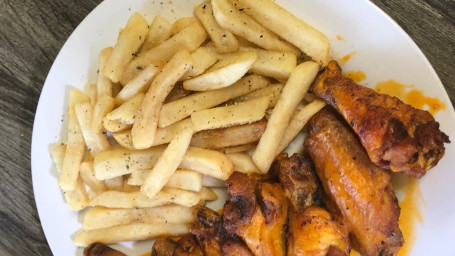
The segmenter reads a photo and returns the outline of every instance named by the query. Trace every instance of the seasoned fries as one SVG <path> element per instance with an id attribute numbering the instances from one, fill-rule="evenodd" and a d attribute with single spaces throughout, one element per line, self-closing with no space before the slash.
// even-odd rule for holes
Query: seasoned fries
<path id="1" fill-rule="evenodd" d="M 201 174 L 197 171 L 182 169 L 177 169 L 172 175 L 169 179 L 165 186 L 166 187 L 192 191 L 197 192 L 201 191 L 202 185 L 202 181 Z M 128 184 L 136 186 L 140 186 L 143 185 L 144 181 L 150 170 L 146 170 L 142 171 L 133 171 L 128 179 Z"/>
<path id="2" fill-rule="evenodd" d="M 98 96 L 91 98 L 95 100 L 96 100 L 104 96 L 112 96 L 112 81 L 101 72 L 98 72 L 96 88 L 96 95 Z M 103 70 L 105 67 L 108 60 L 112 53 L 113 49 L 112 47 L 108 47 L 101 50 L 101 51 L 99 55 L 98 66 L 99 70 Z"/>
<path id="3" fill-rule="evenodd" d="M 171 23 L 161 16 L 157 15 L 153 20 L 150 26 L 149 32 L 147 38 L 141 48 L 141 53 L 146 51 L 157 46 L 166 40 L 171 36 Z"/>
<path id="4" fill-rule="evenodd" d="M 122 88 L 115 98 L 116 104 L 120 105 L 138 93 L 144 92 L 147 90 L 156 74 L 160 70 L 155 65 L 151 64 L 152 65 L 147 66 L 142 70 L 131 80 Z"/>
<path id="5" fill-rule="evenodd" d="M 92 155 L 96 155 L 99 152 L 105 150 L 109 147 L 109 144 L 106 137 L 100 132 L 94 132 L 91 126 L 92 114 L 92 105 L 89 103 L 80 103 L 75 105 L 75 111 L 78 122 L 84 138 L 85 144 Z"/>
<path id="6" fill-rule="evenodd" d="M 225 180 L 231 175 L 234 170 L 233 162 L 224 154 L 220 152 L 212 150 L 204 149 L 193 147 L 189 147 L 187 152 L 185 156 L 180 164 L 180 167 L 200 172 L 202 174 L 214 177 L 220 179 Z"/>

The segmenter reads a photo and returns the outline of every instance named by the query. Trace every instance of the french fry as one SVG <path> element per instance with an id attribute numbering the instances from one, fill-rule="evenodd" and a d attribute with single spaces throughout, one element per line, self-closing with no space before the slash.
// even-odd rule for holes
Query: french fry
<path id="1" fill-rule="evenodd" d="M 209 70 L 202 74 L 196 77 L 190 79 L 183 82 L 183 87 L 187 90 L 199 91 L 203 91 L 217 89 L 229 86 L 233 84 L 246 74 L 246 72 L 251 68 L 257 57 L 257 53 L 249 52 L 245 53 L 238 54 L 222 60 L 213 65 Z"/>
<path id="2" fill-rule="evenodd" d="M 243 125 L 217 129 L 201 131 L 193 135 L 190 145 L 197 147 L 211 149 L 220 149 L 247 144 L 259 141 L 259 140 L 266 128 L 267 122 L 264 120 L 253 122 L 253 123 Z"/>
<path id="3" fill-rule="evenodd" d="M 237 146 L 227 147 L 219 150 L 226 154 L 235 153 L 239 153 L 248 151 L 254 148 L 257 145 L 254 143 L 248 143 L 250 144 L 246 144 Z"/>
<path id="4" fill-rule="evenodd" d="M 97 100 L 100 98 L 104 96 L 108 96 L 112 97 L 112 81 L 101 72 L 104 68 L 106 64 L 112 53 L 113 49 L 112 47 L 107 47 L 100 51 L 98 59 L 98 70 L 96 87 L 97 91 Z"/>
<path id="5" fill-rule="evenodd" d="M 166 40 L 171 36 L 171 25 L 166 19 L 161 16 L 157 15 L 158 16 L 155 16 L 150 26 L 149 32 L 147 38 L 141 48 L 141 52 L 139 55 L 143 52 L 145 52 L 148 50 L 157 46 Z"/>
<path id="6" fill-rule="evenodd" d="M 181 79 L 183 81 L 197 76 L 203 73 L 204 72 L 217 61 L 217 58 L 215 54 L 207 48 L 205 47 L 200 47 L 195 51 L 191 54 L 191 55 L 193 62 L 193 66 L 188 71 Z"/>
<path id="7" fill-rule="evenodd" d="M 183 168 L 197 171 L 202 174 L 214 177 L 219 179 L 226 180 L 231 175 L 234 170 L 233 162 L 224 154 L 218 151 L 211 150 L 198 148 L 190 146 L 180 164 L 180 168 Z"/>
<path id="8" fill-rule="evenodd" d="M 188 16 L 190 17 L 182 17 L 176 20 L 171 26 L 171 31 L 170 29 L 171 36 L 172 36 L 183 30 L 185 28 L 195 22 L 197 22 L 197 19 L 194 17 Z"/>
<path id="9" fill-rule="evenodd" d="M 330 45 L 328 38 L 322 33 L 300 19 L 271 0 L 231 0 L 236 3 L 238 8 L 243 8 L 247 14 L 269 29 L 301 50 L 323 66 L 327 64 Z"/>
<path id="10" fill-rule="evenodd" d="M 191 52 L 195 50 L 206 40 L 207 36 L 204 28 L 197 22 L 195 22 L 185 28 L 178 33 L 161 44 L 143 53 L 131 62 L 127 67 L 122 77 L 121 84 L 125 85 L 126 84 L 139 73 L 138 66 L 139 69 L 151 64 L 162 65 L 178 52 L 185 49 Z"/>
<path id="11" fill-rule="evenodd" d="M 228 105 L 247 101 L 248 100 L 258 98 L 258 97 L 269 96 L 270 98 L 268 109 L 273 108 L 276 104 L 278 100 L 284 86 L 283 84 L 279 83 L 278 84 L 274 84 L 264 88 L 254 91 L 250 93 L 233 99 L 227 102 Z"/>
<path id="12" fill-rule="evenodd" d="M 122 104 L 131 98 L 135 95 L 139 93 L 145 93 L 154 78 L 158 72 L 159 68 L 152 64 L 143 69 L 120 90 L 115 99 L 116 104 L 118 105 Z"/>
<path id="13" fill-rule="evenodd" d="M 97 92 L 96 84 L 90 84 L 88 87 L 88 94 L 90 98 L 90 103 L 92 107 L 96 104 Z"/>
<path id="14" fill-rule="evenodd" d="M 84 184 L 80 178 L 78 178 L 76 188 L 71 191 L 67 191 L 63 193 L 67 204 L 70 210 L 74 211 L 84 209 L 88 204 L 88 195 Z M 50 151 L 55 165 L 58 173 L 60 174 L 63 163 L 66 150 L 67 146 L 63 144 L 59 144 L 55 145 L 52 145 Z"/>
<path id="15" fill-rule="evenodd" d="M 110 132 L 117 132 L 125 130 L 130 128 L 133 126 L 130 124 L 125 124 L 118 120 L 110 120 L 105 117 L 104 117 L 102 121 L 102 122 L 104 129 Z"/>
<path id="16" fill-rule="evenodd" d="M 188 128 L 192 128 L 192 123 L 190 118 L 186 118 L 188 119 L 181 120 L 163 128 L 158 128 L 154 139 L 153 146 L 164 144 L 170 142 L 172 138 L 182 131 Z"/>
<path id="17" fill-rule="evenodd" d="M 191 66 L 192 62 L 190 54 L 186 49 L 175 54 L 164 67 L 154 80 L 152 83 L 143 100 L 140 108 L 137 114 L 131 131 L 134 147 L 140 149 L 148 148 L 153 145 L 153 143 L 157 127 L 159 112 L 166 97 L 172 89 L 175 84 Z"/>
<path id="18" fill-rule="evenodd" d="M 184 190 L 169 188 L 163 188 L 154 198 L 150 199 L 143 195 L 140 191 L 134 192 L 106 191 L 95 196 L 89 203 L 90 206 L 101 206 L 111 208 L 132 208 L 139 207 L 139 208 L 160 206 L 170 204 L 176 204 L 191 207 L 197 204 L 200 200 L 199 194 Z"/>
<path id="19" fill-rule="evenodd" d="M 131 223 L 131 224 L 115 226 L 101 229 L 89 230 L 82 230 L 81 232 L 77 233 L 73 241 L 78 246 L 84 247 L 95 242 L 98 242 L 106 244 L 110 244 L 123 241 L 133 241 L 151 239 L 163 236 L 173 235 L 174 236 L 180 236 L 189 232 L 189 224 L 183 223 L 155 223 L 151 224 L 147 223 Z"/>
<path id="20" fill-rule="evenodd" d="M 241 172 L 246 174 L 259 173 L 260 173 L 260 171 L 253 161 L 250 155 L 249 155 L 245 153 L 232 153 L 230 154 L 226 154 L 228 158 L 229 158 L 233 161 L 235 171 Z"/>
<path id="21" fill-rule="evenodd" d="M 147 36 L 148 32 L 148 25 L 146 20 L 138 13 L 134 13 L 130 18 L 127 23 L 125 27 L 120 31 L 117 41 L 107 62 L 103 69 L 101 71 L 105 76 L 111 79 L 115 83 L 119 82 L 128 64 L 132 59 L 134 55 L 139 49 L 143 43 Z"/>
<path id="22" fill-rule="evenodd" d="M 230 32 L 221 27 L 214 18 L 211 3 L 207 1 L 200 4 L 194 7 L 194 11 L 195 15 L 199 20 L 205 28 L 216 48 L 219 53 L 229 53 L 237 51 L 239 47 L 236 37 Z"/>
<path id="23" fill-rule="evenodd" d="M 225 182 L 222 180 L 214 178 L 210 176 L 204 175 L 202 175 L 202 186 L 207 187 L 225 187 Z"/>
<path id="24" fill-rule="evenodd" d="M 112 135 L 117 142 L 123 147 L 130 150 L 134 150 L 135 149 L 133 143 L 131 136 L 131 131 L 132 130 L 129 129 L 125 130 L 113 133 L 113 135 Z"/>
<path id="25" fill-rule="evenodd" d="M 96 178 L 94 174 L 94 170 L 93 161 L 89 161 L 87 162 L 82 162 L 80 168 L 80 175 L 83 182 L 88 185 L 91 189 L 97 193 L 97 194 L 105 191 L 106 190 L 106 186 L 104 182 L 104 181 L 96 179 Z"/>
<path id="26" fill-rule="evenodd" d="M 296 55 L 292 53 L 286 52 L 268 51 L 257 48 L 245 47 L 241 47 L 239 52 L 253 52 L 257 54 L 257 60 L 253 64 L 251 68 L 251 72 L 262 75 L 274 78 L 281 81 L 287 80 L 292 70 L 296 67 L 297 59 Z"/>
<path id="27" fill-rule="evenodd" d="M 199 192 L 202 186 L 201 182 L 201 173 L 191 170 L 181 169 L 177 169 L 165 185 L 165 187 L 180 189 L 192 191 Z M 141 171 L 135 171 L 131 173 L 128 179 L 128 184 L 137 186 L 141 186 L 144 182 L 144 181 L 150 170 L 145 170 Z"/>
<path id="28" fill-rule="evenodd" d="M 262 173 L 266 173 L 275 157 L 280 141 L 284 135 L 291 116 L 299 102 L 303 99 L 304 95 L 312 83 L 319 70 L 319 66 L 316 62 L 308 61 L 297 66 L 292 72 L 288 80 L 268 121 L 267 127 L 259 142 L 257 147 L 253 154 L 253 160 Z"/>
<path id="29" fill-rule="evenodd" d="M 75 105 L 75 111 L 78 122 L 82 133 L 84 138 L 85 144 L 90 152 L 92 156 L 97 154 L 98 152 L 103 151 L 109 148 L 109 143 L 106 136 L 99 132 L 94 131 L 91 126 L 93 109 L 91 103 L 80 103 Z"/>
<path id="30" fill-rule="evenodd" d="M 180 99 L 189 95 L 191 92 L 184 89 L 182 83 L 180 82 L 176 84 L 166 98 L 164 102 L 164 104 Z M 192 55 L 193 63 L 193 67 L 194 65 L 194 61 L 193 54 L 196 52 L 193 52 Z M 191 69 L 187 71 L 184 76 L 189 73 Z"/>
<path id="31" fill-rule="evenodd" d="M 303 128 L 310 118 L 320 110 L 326 105 L 323 101 L 319 100 L 315 100 L 304 107 L 300 110 L 293 114 L 286 129 L 286 132 L 282 138 L 279 144 L 276 154 L 277 155 L 283 151 L 295 137 Z"/>
<path id="32" fill-rule="evenodd" d="M 77 185 L 78 181 L 79 172 L 80 164 L 82 160 L 84 154 L 85 148 L 85 144 L 81 129 L 78 122 L 75 111 L 75 106 L 80 103 L 90 103 L 90 99 L 88 96 L 77 90 L 71 90 L 70 93 L 69 100 L 68 129 L 67 146 L 65 155 L 62 166 L 62 170 L 59 179 L 59 185 L 63 191 L 71 191 L 75 189 Z"/>
<path id="33" fill-rule="evenodd" d="M 269 102 L 269 96 L 254 99 L 234 105 L 203 110 L 191 114 L 191 120 L 195 131 L 228 127 L 238 125 L 246 124 L 261 120 L 264 116 Z"/>
<path id="34" fill-rule="evenodd" d="M 92 121 L 91 126 L 93 131 L 98 132 L 100 132 L 103 128 L 103 120 L 106 115 L 114 108 L 115 104 L 115 102 L 113 98 L 109 96 L 101 96 L 103 97 L 98 97 L 98 99 L 94 107 L 92 117 Z"/>
<path id="35" fill-rule="evenodd" d="M 156 146 L 158 147 L 153 147 L 146 150 L 135 150 L 133 151 L 121 148 L 118 148 L 100 152 L 95 156 L 94 163 L 94 169 L 95 177 L 99 180 L 103 180 L 128 174 L 136 170 L 142 170 L 151 169 L 155 164 L 162 153 L 165 149 L 165 146 Z"/>
<path id="36" fill-rule="evenodd" d="M 293 53 L 296 55 L 300 55 L 299 51 L 295 47 L 284 41 L 281 41 L 278 36 L 274 34 L 256 21 L 232 5 L 226 0 L 212 0 L 211 3 L 213 8 L 214 16 L 220 26 L 230 31 L 234 34 L 244 38 L 253 43 L 265 49 L 274 51 L 289 52 Z"/>
<path id="37" fill-rule="evenodd" d="M 187 128 L 173 138 L 167 147 L 161 155 L 152 170 L 150 171 L 145 179 L 144 183 L 141 187 L 141 192 L 149 198 L 153 198 L 164 186 L 168 182 L 170 178 L 174 173 L 183 158 L 186 151 L 190 143 L 193 132 L 192 128 Z"/>
<path id="38" fill-rule="evenodd" d="M 216 200 L 218 199 L 218 195 L 210 188 L 206 187 L 202 187 L 198 194 L 200 196 L 201 200 L 207 201 L 211 201 Z"/>
<path id="39" fill-rule="evenodd" d="M 159 127 L 165 127 L 171 124 L 187 117 L 194 112 L 216 106 L 226 101 L 262 88 L 266 87 L 269 83 L 267 79 L 258 75 L 251 75 L 243 78 L 234 84 L 226 88 L 192 94 L 179 100 L 174 101 L 163 105 L 160 112 L 159 121 Z"/>
<path id="40" fill-rule="evenodd" d="M 137 186 L 128 184 L 129 177 L 127 178 L 124 177 L 123 182 L 123 190 L 121 191 L 128 192 L 136 192 L 140 191 L 140 186 Z"/>
<path id="41" fill-rule="evenodd" d="M 108 114 L 106 116 L 107 119 L 112 120 L 116 120 L 124 124 L 133 124 L 134 122 L 135 117 L 144 97 L 144 93 L 139 93 L 134 96 L 112 111 Z"/>
<path id="42" fill-rule="evenodd" d="M 192 209 L 188 207 L 177 205 L 168 205 L 149 208 L 143 208 L 115 209 L 100 207 L 95 207 L 86 212 L 82 224 L 84 230 L 91 230 L 104 228 L 132 223 L 147 223 L 151 224 L 156 223 L 190 223 L 194 221 L 194 217 L 192 213 Z"/>
<path id="43" fill-rule="evenodd" d="M 104 180 L 105 185 L 107 190 L 114 191 L 123 191 L 124 181 L 124 180 L 123 176 L 116 176 L 118 177 L 109 178 Z"/>

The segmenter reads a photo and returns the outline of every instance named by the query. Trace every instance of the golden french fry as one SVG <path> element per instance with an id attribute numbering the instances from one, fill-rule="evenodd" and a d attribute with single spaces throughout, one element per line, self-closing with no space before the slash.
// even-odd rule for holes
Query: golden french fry
<path id="1" fill-rule="evenodd" d="M 188 128 L 192 128 L 192 123 L 190 118 L 186 118 L 188 119 L 181 120 L 163 128 L 158 128 L 154 139 L 153 146 L 169 143 L 172 139 L 175 136 L 180 133 L 184 130 Z"/>
<path id="2" fill-rule="evenodd" d="M 137 58 L 130 62 L 122 77 L 121 83 L 125 85 L 126 84 L 139 73 L 140 69 L 151 64 L 162 65 L 178 52 L 185 49 L 191 52 L 195 50 L 206 40 L 207 36 L 204 28 L 198 22 L 194 22 L 182 30 L 178 33 L 161 44 L 143 53 Z"/>
<path id="3" fill-rule="evenodd" d="M 262 173 L 266 173 L 275 157 L 280 141 L 284 135 L 286 128 L 293 113 L 297 105 L 303 98 L 308 89 L 312 83 L 319 70 L 319 63 L 308 61 L 297 66 L 292 72 L 268 121 L 267 127 L 259 142 L 257 147 L 253 154 L 253 160 Z"/>
<path id="4" fill-rule="evenodd" d="M 88 195 L 84 183 L 78 177 L 76 188 L 73 190 L 64 192 L 65 200 L 70 210 L 74 211 L 84 209 L 88 204 Z M 67 147 L 66 145 L 62 144 L 58 144 L 56 145 L 52 145 L 50 150 L 54 163 L 59 174 L 61 173 L 61 169 L 63 164 L 63 161 Z"/>
<path id="5" fill-rule="evenodd" d="M 96 84 L 90 84 L 88 87 L 88 94 L 90 98 L 90 103 L 92 107 L 96 104 L 97 92 Z"/>
<path id="6" fill-rule="evenodd" d="M 191 92 L 184 89 L 182 83 L 177 83 L 173 88 L 166 98 L 164 102 L 164 104 L 180 99 L 189 95 Z M 194 60 L 193 55 L 195 52 L 192 53 L 193 63 L 193 67 L 194 65 Z M 191 69 L 187 71 L 184 76 L 189 73 Z M 182 78 L 181 79 L 182 81 Z"/>
<path id="7" fill-rule="evenodd" d="M 254 99 L 234 105 L 224 107 L 220 107 L 199 111 L 191 114 L 191 120 L 195 131 L 228 127 L 238 125 L 246 124 L 261 120 L 264 116 L 269 102 L 269 96 Z"/>
<path id="8" fill-rule="evenodd" d="M 93 110 L 92 121 L 91 126 L 93 131 L 98 132 L 102 131 L 103 127 L 103 120 L 106 115 L 114 108 L 115 104 L 115 102 L 113 98 L 109 96 L 101 96 L 103 97 L 98 97 L 98 98 Z"/>
<path id="9" fill-rule="evenodd" d="M 85 144 L 81 129 L 78 122 L 75 111 L 75 106 L 80 103 L 90 103 L 90 99 L 88 96 L 77 90 L 71 90 L 69 98 L 68 131 L 67 144 L 66 153 L 63 162 L 62 169 L 59 180 L 59 185 L 63 191 L 71 191 L 75 189 L 77 185 L 78 181 L 79 172 L 80 164 L 82 160 L 84 154 L 85 148 Z"/>
<path id="10" fill-rule="evenodd" d="M 98 242 L 106 244 L 110 244 L 125 241 L 136 241 L 156 238 L 162 236 L 180 236 L 190 232 L 188 231 L 190 224 L 182 223 L 155 223 L 151 224 L 147 223 L 131 223 L 131 224 L 115 226 L 101 229 L 89 230 L 82 230 L 81 232 L 77 233 L 73 241 L 76 245 L 84 247 L 95 242 Z"/>
<path id="11" fill-rule="evenodd" d="M 171 31 L 170 29 L 171 36 L 172 36 L 183 30 L 185 28 L 195 22 L 197 22 L 197 19 L 194 17 L 190 17 L 190 16 L 188 17 L 182 17 L 176 20 L 171 26 Z"/>
<path id="12" fill-rule="evenodd" d="M 253 52 L 257 54 L 257 60 L 253 64 L 251 68 L 251 72 L 262 75 L 274 78 L 282 81 L 287 80 L 292 70 L 296 67 L 297 61 L 297 57 L 292 53 L 286 52 L 268 51 L 257 48 L 245 47 L 241 47 L 239 52 Z"/>
<path id="13" fill-rule="evenodd" d="M 156 223 L 191 223 L 194 221 L 194 217 L 192 213 L 192 209 L 188 207 L 177 205 L 167 205 L 165 206 L 147 208 L 141 208 L 115 209 L 100 207 L 95 207 L 86 212 L 82 224 L 84 230 L 91 230 L 104 228 L 132 223 L 147 223 L 151 224 Z"/>
<path id="14" fill-rule="evenodd" d="M 123 181 L 124 181 L 123 186 L 123 190 L 121 191 L 128 192 L 136 192 L 140 191 L 140 186 L 137 186 L 128 184 L 129 176 L 128 178 L 124 178 Z"/>
<path id="15" fill-rule="evenodd" d="M 187 117 L 194 112 L 216 106 L 230 99 L 252 92 L 252 91 L 266 87 L 269 83 L 267 79 L 258 75 L 251 75 L 243 78 L 234 84 L 228 87 L 210 91 L 196 93 L 175 101 L 163 105 L 160 112 L 159 121 L 159 127 L 165 127 L 171 124 Z"/>
<path id="16" fill-rule="evenodd" d="M 159 68 L 152 64 L 143 69 L 120 90 L 115 99 L 117 105 L 119 105 L 130 99 L 135 95 L 139 93 L 145 93 L 158 72 Z"/>
<path id="17" fill-rule="evenodd" d="M 91 189 L 97 193 L 100 193 L 105 191 L 106 190 L 106 186 L 104 182 L 104 181 L 96 179 L 95 175 L 94 174 L 94 166 L 93 161 L 88 161 L 90 162 L 82 162 L 80 168 L 80 176 L 83 182 L 88 185 Z"/>
<path id="18" fill-rule="evenodd" d="M 147 36 L 148 32 L 148 25 L 146 20 L 138 13 L 134 13 L 129 19 L 126 25 L 120 32 L 117 41 L 107 62 L 103 69 L 101 71 L 105 76 L 110 78 L 115 83 L 119 82 L 128 64 L 132 59 L 134 55 L 139 49 L 142 44 L 145 40 Z"/>
<path id="19" fill-rule="evenodd" d="M 300 19 L 271 0 L 231 0 L 236 3 L 238 8 L 244 9 L 246 13 L 263 25 L 284 39 L 296 46 L 301 50 L 323 66 L 327 65 L 330 46 L 328 38 L 322 33 Z"/>
<path id="20" fill-rule="evenodd" d="M 176 204 L 191 207 L 197 204 L 200 200 L 199 194 L 189 191 L 171 188 L 163 188 L 154 198 L 150 199 L 143 195 L 140 191 L 134 192 L 106 191 L 95 196 L 89 203 L 90 206 L 101 206 L 111 208 L 123 208 L 146 207 L 153 207 L 171 204 Z"/>
<path id="21" fill-rule="evenodd" d="M 102 122 L 104 129 L 110 132 L 117 132 L 125 130 L 131 128 L 132 126 L 131 124 L 127 124 L 123 123 L 119 120 L 110 120 L 105 117 L 104 117 L 102 121 Z"/>
<path id="22" fill-rule="evenodd" d="M 257 53 L 250 52 L 238 54 L 222 60 L 213 65 L 209 70 L 202 74 L 196 77 L 190 79 L 183 82 L 183 87 L 187 90 L 199 91 L 203 91 L 217 89 L 229 86 L 233 84 L 245 75 L 251 67 L 257 58 Z"/>
<path id="23" fill-rule="evenodd" d="M 180 133 L 175 136 L 161 155 L 152 170 L 150 171 L 145 179 L 144 183 L 141 187 L 141 192 L 149 198 L 153 198 L 164 186 L 169 180 L 171 176 L 172 176 L 182 160 L 187 149 L 190 143 L 193 132 L 192 128 L 186 128 Z"/>
<path id="24" fill-rule="evenodd" d="M 94 161 L 94 169 L 95 177 L 99 180 L 103 180 L 128 174 L 136 170 L 144 170 L 152 168 L 158 160 L 159 156 L 164 152 L 166 146 L 159 146 L 144 150 L 135 150 L 133 151 L 121 148 L 113 149 L 101 152 L 96 155 Z"/>
<path id="25" fill-rule="evenodd" d="M 113 135 L 112 135 L 117 142 L 123 147 L 130 150 L 134 150 L 135 149 L 133 144 L 131 135 L 131 131 L 132 130 L 129 129 L 125 130 L 113 133 Z"/>
<path id="26" fill-rule="evenodd" d="M 143 100 L 140 108 L 137 114 L 131 131 L 134 147 L 140 149 L 148 148 L 153 145 L 158 122 L 159 111 L 166 97 L 172 89 L 175 84 L 191 66 L 192 62 L 190 54 L 187 50 L 182 50 L 174 55 L 164 67 L 154 80 L 152 83 Z"/>
<path id="27" fill-rule="evenodd" d="M 246 174 L 259 173 L 261 173 L 259 169 L 255 164 L 252 159 L 251 156 L 245 153 L 232 153 L 230 154 L 226 154 L 228 158 L 229 158 L 233 161 L 235 171 L 241 172 Z"/>
<path id="28" fill-rule="evenodd" d="M 191 170 L 181 169 L 177 169 L 174 173 L 169 179 L 165 186 L 166 187 L 192 191 L 199 192 L 202 186 L 201 181 L 201 173 Z M 151 170 L 145 170 L 143 171 L 135 171 L 131 173 L 128 179 L 128 184 L 132 185 L 139 186 L 143 184 L 146 177 Z"/>
<path id="29" fill-rule="evenodd" d="M 234 170 L 233 162 L 224 154 L 218 151 L 211 150 L 193 147 L 190 146 L 180 164 L 180 168 L 183 168 L 197 171 L 202 174 L 214 177 L 219 179 L 226 180 L 231 175 Z"/>
<path id="30" fill-rule="evenodd" d="M 276 154 L 277 155 L 283 151 L 295 137 L 303 128 L 310 118 L 320 110 L 326 105 L 323 101 L 319 100 L 315 100 L 304 107 L 300 110 L 293 114 L 286 129 L 286 132 L 281 139 Z"/>
<path id="31" fill-rule="evenodd" d="M 204 72 L 217 61 L 217 58 L 215 54 L 207 48 L 205 47 L 200 47 L 195 51 L 191 54 L 191 55 L 193 62 L 193 66 L 188 71 L 181 79 L 183 81 L 197 76 L 203 73 Z"/>
<path id="32" fill-rule="evenodd" d="M 213 8 L 214 16 L 220 26 L 230 31 L 234 34 L 244 38 L 253 43 L 265 49 L 269 50 L 287 52 L 291 52 L 296 55 L 300 55 L 299 51 L 295 47 L 284 41 L 281 41 L 278 36 L 271 32 L 252 18 L 232 5 L 226 0 L 210 0 Z"/>
<path id="33" fill-rule="evenodd" d="M 102 97 L 104 96 L 108 96 L 112 97 L 112 81 L 101 72 L 105 67 L 107 62 L 109 59 L 112 53 L 113 49 L 112 47 L 107 47 L 100 51 L 98 59 L 98 70 L 96 87 L 97 93 L 97 100 Z"/>
<path id="34" fill-rule="evenodd" d="M 206 201 L 210 201 L 217 200 L 218 199 L 218 195 L 210 188 L 206 187 L 202 187 L 200 191 L 198 193 L 201 199 L 202 200 Z"/>
<path id="35" fill-rule="evenodd" d="M 202 186 L 207 187 L 225 187 L 225 183 L 224 181 L 210 176 L 204 175 L 202 175 Z"/>
<path id="36" fill-rule="evenodd" d="M 134 96 L 112 111 L 108 114 L 106 116 L 107 119 L 112 120 L 116 120 L 124 124 L 133 124 L 134 122 L 135 117 L 144 97 L 144 93 L 139 93 Z"/>
<path id="37" fill-rule="evenodd" d="M 109 178 L 104 180 L 105 185 L 107 190 L 114 191 L 123 191 L 124 183 L 124 181 L 123 176 L 116 176 L 118 177 Z"/>
<path id="38" fill-rule="evenodd" d="M 268 108 L 273 108 L 276 104 L 278 100 L 284 86 L 283 84 L 279 83 L 278 84 L 274 84 L 264 88 L 254 91 L 250 93 L 233 99 L 227 102 L 228 105 L 233 104 L 241 102 L 244 102 L 248 100 L 260 97 L 269 96 L 270 98 L 269 105 L 268 103 Z"/>
<path id="39" fill-rule="evenodd" d="M 166 19 L 161 16 L 157 15 L 158 16 L 155 16 L 150 26 L 149 32 L 147 38 L 141 48 L 141 53 L 146 51 L 157 46 L 166 40 L 171 36 L 171 25 Z"/>
<path id="40" fill-rule="evenodd" d="M 226 154 L 235 153 L 239 153 L 248 151 L 252 149 L 256 146 L 256 143 L 248 143 L 250 144 L 246 144 L 237 146 L 227 147 L 219 150 Z"/>
<path id="41" fill-rule="evenodd" d="M 260 121 L 247 124 L 243 125 L 217 129 L 201 131 L 193 135 L 190 145 L 196 147 L 212 149 L 223 149 L 229 147 L 237 146 L 251 143 L 259 141 L 260 138 L 265 130 L 267 123 L 264 119 Z"/>
<path id="42" fill-rule="evenodd" d="M 194 7 L 194 11 L 195 15 L 199 20 L 205 28 L 216 48 L 219 53 L 228 53 L 237 51 L 239 47 L 237 40 L 234 35 L 230 32 L 221 27 L 214 18 L 211 3 L 208 1 L 200 4 Z"/>
<path id="43" fill-rule="evenodd" d="M 80 103 L 75 105 L 75 111 L 78 122 L 84 138 L 85 144 L 90 152 L 92 156 L 97 154 L 98 152 L 103 151 L 109 148 L 109 143 L 106 136 L 100 131 L 98 132 L 94 131 L 91 126 L 93 109 L 91 103 Z"/>

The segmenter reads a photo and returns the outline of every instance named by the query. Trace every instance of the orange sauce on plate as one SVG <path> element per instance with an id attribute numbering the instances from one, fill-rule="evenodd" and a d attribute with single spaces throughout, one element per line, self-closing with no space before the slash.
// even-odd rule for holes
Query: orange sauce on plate
<path id="1" fill-rule="evenodd" d="M 344 56 L 337 61 L 342 65 L 349 61 L 357 52 L 355 51 L 352 52 Z"/>
<path id="2" fill-rule="evenodd" d="M 416 108 L 428 110 L 432 115 L 436 114 L 437 112 L 446 108 L 445 104 L 440 100 L 436 98 L 425 96 L 421 90 L 416 89 L 406 90 L 406 89 L 415 87 L 412 85 L 406 85 L 395 81 L 391 79 L 377 83 L 375 89 L 379 92 L 391 95 L 397 97 L 402 100 L 406 103 Z"/>
<path id="3" fill-rule="evenodd" d="M 338 40 L 343 40 L 343 38 L 339 35 L 337 35 L 336 38 Z"/>
<path id="4" fill-rule="evenodd" d="M 151 252 L 146 253 L 138 256 L 151 256 Z"/>
<path id="5" fill-rule="evenodd" d="M 344 76 L 351 79 L 352 80 L 357 83 L 358 82 L 365 80 L 367 76 L 366 75 L 363 71 L 348 71 L 343 73 Z"/>

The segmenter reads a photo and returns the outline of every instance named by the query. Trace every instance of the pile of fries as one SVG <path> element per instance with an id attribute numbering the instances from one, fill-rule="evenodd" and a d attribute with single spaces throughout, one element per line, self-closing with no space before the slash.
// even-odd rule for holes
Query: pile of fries
<path id="1" fill-rule="evenodd" d="M 193 219 L 191 207 L 209 200 L 216 200 L 217 196 L 211 188 L 224 186 L 224 182 L 235 170 L 246 173 L 266 173 L 276 155 L 283 151 L 300 131 L 311 116 L 324 107 L 324 103 L 308 96 L 307 91 L 322 65 L 328 62 L 329 40 L 321 33 L 285 10 L 271 0 L 210 0 L 194 7 L 195 17 L 184 17 L 171 24 L 164 18 L 156 16 L 150 25 L 139 13 L 134 13 L 120 32 L 115 46 L 103 49 L 99 55 L 97 84 L 91 85 L 87 94 L 77 90 L 70 91 L 67 142 L 51 146 L 51 153 L 59 174 L 59 183 L 70 210 L 80 210 L 90 206 L 83 219 L 82 229 L 74 238 L 75 245 L 84 246 L 94 242 L 111 243 L 122 241 L 149 239 L 165 235 L 177 236 L 186 233 Z"/>

